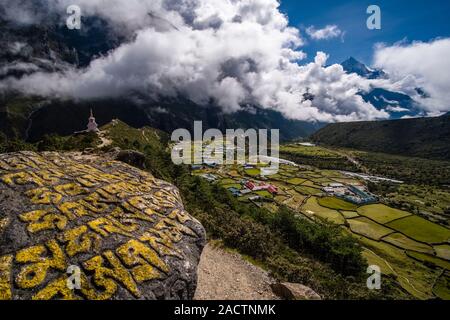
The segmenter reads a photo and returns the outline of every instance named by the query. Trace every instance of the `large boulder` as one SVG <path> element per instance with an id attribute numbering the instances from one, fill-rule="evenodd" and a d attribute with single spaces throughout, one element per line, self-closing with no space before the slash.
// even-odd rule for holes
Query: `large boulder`
<path id="1" fill-rule="evenodd" d="M 274 293 L 283 298 L 289 300 L 321 300 L 321 297 L 314 291 L 310 288 L 301 284 L 295 283 L 277 283 L 272 285 L 272 289 Z"/>
<path id="2" fill-rule="evenodd" d="M 111 161 L 94 155 L 22 152 L 0 155 L 0 299 L 190 299 L 194 296 L 197 279 L 196 272 L 200 256 L 205 243 L 205 231 L 201 224 L 185 211 L 178 191 L 175 187 L 163 181 L 155 179 L 152 175 L 121 162 Z"/>

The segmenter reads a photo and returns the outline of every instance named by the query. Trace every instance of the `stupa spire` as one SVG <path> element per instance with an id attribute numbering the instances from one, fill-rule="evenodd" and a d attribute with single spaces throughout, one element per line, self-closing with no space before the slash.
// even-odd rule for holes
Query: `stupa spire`
<path id="1" fill-rule="evenodd" d="M 95 117 L 94 118 L 92 107 L 90 110 L 90 114 L 89 121 L 87 127 L 87 132 L 97 132 L 99 131 L 98 126 L 96 122 Z"/>

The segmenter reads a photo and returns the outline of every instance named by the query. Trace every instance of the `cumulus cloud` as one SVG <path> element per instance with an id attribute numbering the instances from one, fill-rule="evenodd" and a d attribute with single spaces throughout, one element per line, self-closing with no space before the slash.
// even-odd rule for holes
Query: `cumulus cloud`
<path id="1" fill-rule="evenodd" d="M 343 36 L 344 35 L 343 31 L 341 31 L 337 25 L 328 25 L 321 29 L 317 29 L 313 26 L 307 27 L 306 32 L 309 36 L 311 38 L 315 40 L 327 40 Z"/>
<path id="2" fill-rule="evenodd" d="M 379 110 L 363 100 L 359 93 L 369 91 L 374 86 L 394 86 L 385 80 L 368 80 L 353 74 L 346 74 L 340 65 L 325 66 L 329 56 L 319 51 L 313 62 L 301 65 L 300 61 L 307 55 L 301 50 L 304 42 L 298 29 L 289 27 L 288 18 L 279 11 L 279 2 L 275 0 L 109 0 L 47 0 L 49 11 L 64 13 L 66 5 L 76 4 L 81 7 L 84 15 L 98 16 L 107 21 L 119 32 L 133 33 L 132 39 L 106 55 L 92 60 L 88 67 L 81 69 L 69 68 L 56 72 L 35 72 L 20 78 L 8 77 L 0 82 L 0 89 L 6 90 L 15 89 L 26 93 L 65 98 L 85 99 L 126 95 L 137 91 L 156 97 L 174 97 L 182 95 L 200 104 L 209 105 L 212 101 L 226 112 L 233 112 L 252 105 L 279 111 L 289 118 L 301 120 L 334 121 L 370 120 L 390 117 L 387 112 Z M 314 100 L 304 98 L 306 93 L 314 95 Z M 395 86 L 403 86 L 398 81 Z"/>
<path id="3" fill-rule="evenodd" d="M 450 61 L 448 58 L 450 55 L 450 38 L 446 38 L 427 42 L 399 43 L 392 46 L 378 45 L 374 56 L 374 63 L 377 67 L 385 69 L 390 75 L 393 80 L 398 79 L 403 91 L 416 95 L 415 99 L 419 100 L 429 114 L 437 114 L 450 110 Z M 417 96 L 417 92 L 416 88 L 423 88 L 428 95 L 427 97 Z"/>

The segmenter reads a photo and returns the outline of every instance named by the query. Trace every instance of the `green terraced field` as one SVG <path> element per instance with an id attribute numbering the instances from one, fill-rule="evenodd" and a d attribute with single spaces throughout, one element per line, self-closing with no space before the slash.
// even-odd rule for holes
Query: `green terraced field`
<path id="1" fill-rule="evenodd" d="M 321 189 L 323 186 L 315 184 L 315 183 L 309 180 L 305 181 L 302 185 L 302 186 L 306 186 L 311 187 L 318 189 Z"/>
<path id="2" fill-rule="evenodd" d="M 273 198 L 272 194 L 269 192 L 265 190 L 260 190 L 262 191 L 257 191 L 254 193 L 261 197 L 266 198 Z"/>
<path id="3" fill-rule="evenodd" d="M 220 185 L 224 185 L 235 184 L 236 182 L 235 180 L 231 179 L 223 179 L 220 181 Z"/>
<path id="4" fill-rule="evenodd" d="M 304 186 L 298 186 L 294 188 L 296 189 L 295 190 L 305 195 L 316 195 L 320 193 L 322 193 L 322 191 L 318 189 L 310 187 Z"/>
<path id="5" fill-rule="evenodd" d="M 241 184 L 226 184 L 228 185 L 222 185 L 222 187 L 226 188 L 224 189 L 234 188 L 240 190 L 243 188 Z"/>
<path id="6" fill-rule="evenodd" d="M 428 268 L 424 264 L 409 257 L 403 250 L 389 244 L 380 241 L 376 241 L 363 237 L 357 237 L 362 244 L 364 246 L 375 252 L 379 257 L 387 261 L 394 271 L 395 275 L 397 275 L 397 280 L 405 290 L 406 290 L 418 299 L 431 299 L 434 297 L 433 292 L 433 284 L 442 270 Z"/>
<path id="7" fill-rule="evenodd" d="M 357 212 L 351 211 L 341 211 L 341 213 L 346 219 L 350 219 L 354 218 L 359 217 L 359 214 Z"/>
<path id="8" fill-rule="evenodd" d="M 422 262 L 430 264 L 436 267 L 439 267 L 448 270 L 450 270 L 450 262 L 444 260 L 433 256 L 422 253 L 415 252 L 411 251 L 406 251 L 407 255 L 413 258 Z"/>
<path id="9" fill-rule="evenodd" d="M 288 180 L 287 179 L 287 183 L 294 185 L 299 185 L 305 182 L 307 180 L 305 179 L 297 178 L 293 178 Z"/>
<path id="10" fill-rule="evenodd" d="M 307 201 L 302 207 L 302 212 L 306 215 L 312 217 L 317 217 L 342 226 L 345 222 L 344 218 L 338 211 L 322 207 L 318 203 L 316 197 L 310 197 Z"/>
<path id="11" fill-rule="evenodd" d="M 366 205 L 361 207 L 341 199 L 330 196 L 319 196 L 325 193 L 321 188 L 335 182 L 351 185 L 357 184 L 365 185 L 364 181 L 354 178 L 344 176 L 335 170 L 319 170 L 309 166 L 305 169 L 282 165 L 278 174 L 267 177 L 267 182 L 278 187 L 279 193 L 275 197 L 266 191 L 258 191 L 238 198 L 239 201 L 249 202 L 247 198 L 258 195 L 266 199 L 257 204 L 275 214 L 281 204 L 316 221 L 327 221 L 342 226 L 343 232 L 347 232 L 357 238 L 364 248 L 363 255 L 370 265 L 377 265 L 381 267 L 383 274 L 394 275 L 400 285 L 407 291 L 419 299 L 445 298 L 450 296 L 449 279 L 450 272 L 439 278 L 442 271 L 450 267 L 450 243 L 446 243 L 450 238 L 450 230 L 439 225 L 405 211 L 395 209 L 383 204 Z M 225 166 L 219 171 L 212 169 L 207 172 L 222 176 L 220 183 L 225 188 L 235 187 L 239 190 L 243 187 L 238 183 L 242 179 L 253 179 L 258 183 L 259 169 L 245 169 L 241 166 L 230 167 Z"/>
<path id="12" fill-rule="evenodd" d="M 350 226 L 351 231 L 355 233 L 366 237 L 375 240 L 379 240 L 389 234 L 395 232 L 391 229 L 387 228 L 382 225 L 376 223 L 364 217 L 347 220 Z"/>
<path id="13" fill-rule="evenodd" d="M 375 265 L 380 267 L 381 271 L 384 275 L 390 275 L 394 274 L 394 272 L 390 266 L 388 265 L 384 259 L 380 257 L 372 251 L 366 248 L 363 249 L 362 255 L 367 261 L 369 265 Z"/>
<path id="14" fill-rule="evenodd" d="M 446 260 L 450 260 L 450 245 L 446 245 L 448 244 L 444 245 L 439 245 L 434 247 L 435 252 L 438 257 Z"/>
<path id="15" fill-rule="evenodd" d="M 434 249 L 430 246 L 413 240 L 400 233 L 393 233 L 381 239 L 386 242 L 394 245 L 403 249 L 408 250 L 431 254 L 434 254 Z"/>
<path id="16" fill-rule="evenodd" d="M 404 218 L 388 223 L 387 226 L 400 232 L 415 240 L 431 244 L 440 244 L 449 241 L 450 237 L 450 229 L 443 227 L 422 218 L 415 216 L 411 216 Z"/>
<path id="17" fill-rule="evenodd" d="M 389 207 L 385 205 L 381 204 L 372 204 L 374 205 L 369 205 L 361 207 L 357 210 L 360 215 L 365 216 L 379 223 L 384 224 L 392 221 L 398 219 L 406 217 L 411 215 L 410 213 Z"/>
<path id="18" fill-rule="evenodd" d="M 357 205 L 351 203 L 338 198 L 332 197 L 323 197 L 325 198 L 320 198 L 319 197 L 318 202 L 321 206 L 326 207 L 332 209 L 339 210 L 354 211 L 358 208 Z"/>
<path id="19" fill-rule="evenodd" d="M 447 273 L 442 274 L 436 282 L 436 283 L 433 289 L 434 294 L 441 299 L 446 300 L 450 300 L 450 272 L 445 272 Z"/>
<path id="20" fill-rule="evenodd" d="M 249 175 L 250 176 L 256 176 L 260 175 L 260 169 L 256 169 L 257 168 L 253 169 L 247 169 L 245 170 L 245 174 Z"/>

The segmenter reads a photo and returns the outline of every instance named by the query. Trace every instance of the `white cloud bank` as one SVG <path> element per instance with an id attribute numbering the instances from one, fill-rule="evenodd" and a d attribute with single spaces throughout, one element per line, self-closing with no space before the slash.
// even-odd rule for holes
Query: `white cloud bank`
<path id="1" fill-rule="evenodd" d="M 307 27 L 306 32 L 312 39 L 317 40 L 327 40 L 343 36 L 343 31 L 339 29 L 340 28 L 336 25 L 327 25 L 327 26 L 321 29 L 317 29 L 313 26 Z"/>
<path id="2" fill-rule="evenodd" d="M 29 94 L 81 99 L 124 95 L 137 91 L 151 95 L 168 96 L 183 95 L 198 103 L 207 104 L 212 100 L 226 112 L 233 112 L 248 104 L 252 104 L 282 112 L 288 118 L 301 120 L 336 121 L 370 120 L 388 118 L 388 113 L 377 109 L 362 99 L 358 92 L 369 91 L 373 86 L 400 89 L 406 84 L 411 87 L 409 81 L 399 81 L 393 84 L 386 80 L 368 80 L 353 74 L 347 75 L 340 65 L 325 66 L 328 56 L 320 51 L 313 62 L 301 66 L 298 62 L 306 57 L 301 47 L 305 44 L 298 29 L 288 26 L 288 18 L 279 11 L 279 3 L 275 0 L 123 0 L 48 0 L 49 10 L 63 14 L 67 5 L 76 4 L 82 8 L 84 15 L 97 15 L 107 20 L 115 27 L 116 31 L 136 34 L 132 41 L 124 44 L 107 55 L 96 59 L 85 69 L 67 69 L 62 72 L 37 72 L 19 79 L 9 78 L 0 82 L 0 90 L 16 89 Z M 316 98 L 312 101 L 303 98 L 306 92 L 313 94 Z"/>
<path id="3" fill-rule="evenodd" d="M 423 88 L 428 93 L 430 97 L 425 99 L 417 97 L 421 102 L 428 113 L 433 114 L 438 114 L 450 110 L 450 39 L 440 39 L 429 42 L 414 42 L 410 44 L 401 43 L 391 46 L 378 45 L 374 57 L 374 62 L 375 66 L 382 68 L 388 72 L 393 79 L 401 80 L 403 84 L 403 91 L 411 90 L 415 88 Z"/>

